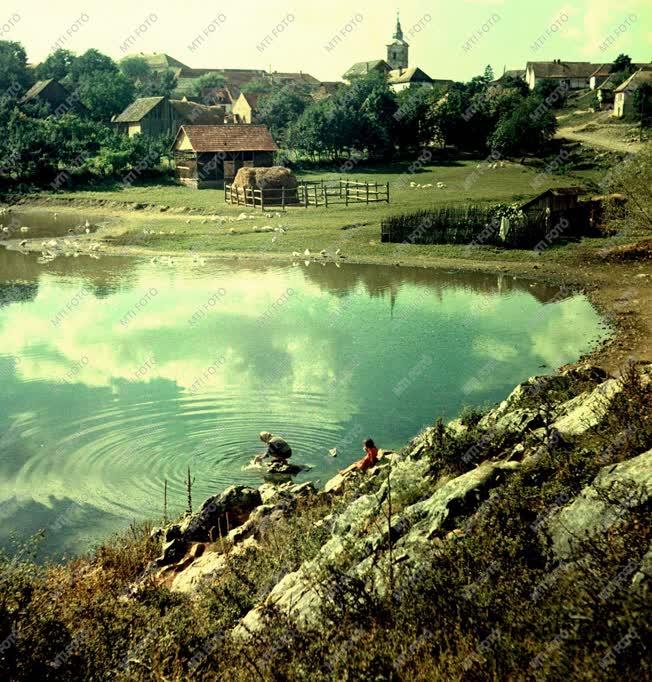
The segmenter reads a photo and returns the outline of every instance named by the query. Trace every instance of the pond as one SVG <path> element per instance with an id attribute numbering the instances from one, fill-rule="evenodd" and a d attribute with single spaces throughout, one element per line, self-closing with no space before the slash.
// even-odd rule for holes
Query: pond
<path id="1" fill-rule="evenodd" d="M 32 256 L 0 249 L 0 545 L 7 547 L 45 528 L 41 556 L 78 552 L 135 520 L 162 518 L 164 481 L 168 482 L 169 514 L 183 512 L 186 499 L 184 480 L 191 469 L 195 504 L 233 483 L 260 485 L 259 476 L 243 468 L 262 448 L 257 434 L 264 429 L 285 436 L 294 450 L 294 460 L 313 467 L 297 479 L 325 480 L 361 455 L 361 440 L 371 435 L 381 448 L 399 447 L 437 417 L 453 418 L 463 406 L 499 401 L 518 382 L 535 373 L 550 372 L 593 348 L 608 332 L 585 296 L 562 296 L 557 288 L 508 276 L 407 268 L 303 262 L 292 265 L 183 258 L 155 261 L 121 258 L 59 258 L 43 266 Z"/>
<path id="2" fill-rule="evenodd" d="M 111 219 L 107 217 L 88 214 L 81 212 L 62 212 L 61 215 L 48 209 L 32 209 L 24 211 L 17 208 L 0 213 L 0 241 L 19 238 L 33 239 L 37 238 L 70 237 L 83 234 L 96 232 L 98 227 L 109 223 Z"/>

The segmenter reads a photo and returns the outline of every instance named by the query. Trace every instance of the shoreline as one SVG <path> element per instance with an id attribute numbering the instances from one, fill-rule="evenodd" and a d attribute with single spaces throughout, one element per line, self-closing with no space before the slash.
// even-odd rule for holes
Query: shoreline
<path id="1" fill-rule="evenodd" d="M 598 252 L 587 250 L 587 254 L 569 254 L 560 262 L 545 260 L 538 262 L 508 258 L 502 259 L 494 251 L 487 258 L 449 257 L 423 253 L 348 253 L 343 261 L 333 258 L 319 259 L 327 262 L 394 267 L 410 267 L 517 276 L 558 286 L 565 285 L 584 295 L 613 332 L 599 347 L 575 362 L 556 369 L 588 362 L 598 364 L 612 374 L 624 367 L 628 360 L 641 361 L 652 359 L 652 265 L 645 261 L 617 263 L 597 260 Z M 134 219 L 134 209 L 112 210 L 109 215 L 96 205 L 84 207 L 85 200 L 81 200 L 79 207 L 68 200 L 59 209 L 73 212 L 83 207 L 91 213 L 97 213 L 110 221 L 95 233 L 71 238 L 81 244 L 99 241 L 101 248 L 100 255 L 114 257 L 149 258 L 166 256 L 187 257 L 193 256 L 228 261 L 264 261 L 280 264 L 288 264 L 301 259 L 284 252 L 267 250 L 207 249 L 190 249 L 180 239 L 178 249 L 112 243 L 115 237 L 128 234 L 130 220 Z M 41 252 L 43 239 L 27 238 L 24 247 L 19 246 L 23 240 L 16 238 L 1 243 L 9 250 L 30 253 Z M 146 213 L 148 223 L 178 218 L 189 213 L 175 209 L 154 213 L 154 205 L 136 212 L 140 218 Z M 56 205 L 56 199 L 46 198 L 33 202 L 17 204 L 18 210 L 42 210 Z M 206 215 L 199 209 L 191 209 L 195 221 Z M 385 246 L 378 242 L 379 249 Z"/>

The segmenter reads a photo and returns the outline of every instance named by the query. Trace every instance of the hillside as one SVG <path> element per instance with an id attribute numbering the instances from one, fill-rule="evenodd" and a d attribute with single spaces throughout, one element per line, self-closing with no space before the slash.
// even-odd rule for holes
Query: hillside
<path id="1" fill-rule="evenodd" d="M 0 663 L 10 679 L 225 680 L 456 679 L 646 679 L 652 672 L 644 644 L 651 636 L 650 566 L 652 465 L 652 365 L 629 365 L 618 379 L 586 365 L 524 382 L 502 403 L 486 413 L 469 411 L 451 423 L 434 422 L 398 453 L 386 453 L 370 473 L 338 476 L 318 491 L 312 484 L 231 488 L 207 500 L 198 512 L 162 529 L 133 529 L 132 534 L 98 549 L 92 556 L 60 566 L 40 567 L 23 560 L 2 562 L 0 601 Z"/>

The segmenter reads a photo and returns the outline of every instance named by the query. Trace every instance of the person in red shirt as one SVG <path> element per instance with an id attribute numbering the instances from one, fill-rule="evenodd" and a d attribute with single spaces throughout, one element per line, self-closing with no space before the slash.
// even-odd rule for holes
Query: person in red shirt
<path id="1" fill-rule="evenodd" d="M 378 449 L 373 441 L 370 437 L 363 442 L 365 456 L 339 473 L 344 474 L 355 470 L 363 472 L 366 471 L 376 465 L 378 461 Z"/>

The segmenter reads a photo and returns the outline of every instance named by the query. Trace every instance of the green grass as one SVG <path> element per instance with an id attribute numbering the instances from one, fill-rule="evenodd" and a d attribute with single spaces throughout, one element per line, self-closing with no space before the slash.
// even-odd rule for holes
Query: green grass
<path id="1" fill-rule="evenodd" d="M 417 262 L 422 258 L 478 258 L 478 251 L 453 245 L 413 246 L 380 243 L 380 222 L 387 216 L 434 206 L 515 202 L 537 194 L 540 189 L 533 188 L 533 180 L 540 171 L 511 163 L 502 168 L 480 171 L 477 167 L 482 159 L 426 166 L 412 173 L 408 162 L 389 167 L 360 167 L 350 174 L 351 179 L 367 179 L 373 182 L 390 183 L 391 203 L 311 208 L 290 208 L 280 216 L 267 217 L 259 210 L 225 204 L 222 190 L 196 190 L 173 184 L 151 184 L 127 188 L 117 187 L 58 193 L 45 193 L 43 197 L 115 202 L 131 202 L 170 207 L 170 212 L 139 211 L 97 206 L 100 213 L 116 213 L 116 219 L 100 234 L 116 245 L 136 247 L 154 251 L 220 253 L 289 258 L 294 251 L 303 254 L 306 248 L 315 253 L 325 248 L 330 254 L 339 248 L 347 257 L 382 262 L 400 261 L 407 258 Z M 583 182 L 591 184 L 593 173 L 553 175 L 540 187 L 576 185 Z M 499 259 L 536 259 L 533 253 L 483 249 L 483 257 L 495 255 Z M 333 179 L 344 176 L 335 172 L 309 171 L 299 175 L 306 180 Z M 257 215 L 256 219 L 237 222 L 213 222 L 211 216 L 237 217 L 242 212 Z M 286 227 L 287 233 L 258 233 L 253 226 Z M 410 181 L 434 186 L 426 189 L 410 188 Z M 445 183 L 445 189 L 436 189 L 436 182 Z M 143 234 L 155 229 L 156 234 Z"/>

